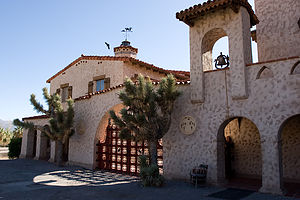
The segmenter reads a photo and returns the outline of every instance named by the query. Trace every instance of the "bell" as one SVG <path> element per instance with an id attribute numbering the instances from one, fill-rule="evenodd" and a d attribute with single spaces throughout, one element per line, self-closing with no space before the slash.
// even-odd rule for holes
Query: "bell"
<path id="1" fill-rule="evenodd" d="M 215 67 L 218 69 L 222 69 L 224 65 L 225 65 L 224 69 L 225 68 L 229 66 L 229 57 L 222 54 L 222 52 L 220 52 L 220 54 L 217 58 L 216 60 L 215 58 Z"/>
<path id="2" fill-rule="evenodd" d="M 219 56 L 217 58 L 217 65 L 220 66 L 226 65 L 226 62 L 224 56 L 222 55 L 222 51 Z"/>

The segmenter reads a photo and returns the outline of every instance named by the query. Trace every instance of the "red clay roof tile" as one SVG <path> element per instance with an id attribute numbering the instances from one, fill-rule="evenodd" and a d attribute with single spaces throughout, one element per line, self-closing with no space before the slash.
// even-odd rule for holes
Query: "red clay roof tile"
<path id="1" fill-rule="evenodd" d="M 246 8 L 250 16 L 250 21 L 252 26 L 253 26 L 259 23 L 259 21 L 257 17 L 254 13 L 251 6 L 248 2 L 247 0 L 208 0 L 208 1 L 201 4 L 195 5 L 189 8 L 176 13 L 176 18 L 190 26 L 193 26 L 194 20 L 199 17 L 211 12 L 221 9 L 226 9 L 224 8 L 230 7 L 234 12 L 238 12 L 239 11 L 239 7 L 242 6 Z"/>

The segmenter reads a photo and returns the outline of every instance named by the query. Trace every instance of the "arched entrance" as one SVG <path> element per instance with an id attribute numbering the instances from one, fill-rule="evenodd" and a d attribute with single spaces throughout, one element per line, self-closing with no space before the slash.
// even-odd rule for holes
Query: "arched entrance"
<path id="1" fill-rule="evenodd" d="M 255 124 L 250 120 L 246 118 L 242 117 L 235 117 L 227 120 L 221 125 L 219 130 L 218 137 L 218 178 L 219 182 L 225 183 L 229 186 L 234 187 L 238 187 L 250 189 L 257 190 L 261 187 L 262 163 L 261 147 L 260 136 L 259 132 Z"/>
<path id="2" fill-rule="evenodd" d="M 139 174 L 139 170 L 138 157 L 143 154 L 148 156 L 149 152 L 148 146 L 146 141 L 142 142 L 138 142 L 131 140 L 124 140 L 120 139 L 119 135 L 119 131 L 110 119 L 109 110 L 102 118 L 98 126 L 97 137 L 96 135 L 97 141 L 96 145 L 97 147 L 96 155 L 97 154 L 96 160 L 97 164 L 96 168 L 104 170 L 126 174 L 135 175 Z M 162 147 L 162 143 L 159 143 L 157 147 L 158 149 L 158 163 L 161 174 L 163 167 L 163 161 L 162 154 L 163 152 Z M 123 108 L 123 104 L 119 104 L 110 109 L 115 111 L 117 114 Z"/>
<path id="3" fill-rule="evenodd" d="M 284 121 L 279 131 L 281 144 L 281 154 L 282 172 L 283 184 L 288 193 L 292 194 L 296 194 L 300 196 L 300 114 L 291 117 Z"/>

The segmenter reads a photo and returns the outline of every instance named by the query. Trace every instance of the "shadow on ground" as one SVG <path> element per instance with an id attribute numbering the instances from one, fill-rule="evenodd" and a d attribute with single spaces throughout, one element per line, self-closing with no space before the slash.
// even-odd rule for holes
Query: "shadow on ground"
<path id="1" fill-rule="evenodd" d="M 225 188 L 217 187 L 206 187 L 196 188 L 189 184 L 184 182 L 168 181 L 164 187 L 160 188 L 146 188 L 142 187 L 137 177 L 123 175 L 106 172 L 88 170 L 78 167 L 59 167 L 53 164 L 43 161 L 16 159 L 18 160 L 0 160 L 0 199 L 41 199 L 45 200 L 74 199 L 95 199 L 116 200 L 122 199 L 127 200 L 142 199 L 147 200 L 153 199 L 157 200 L 161 199 L 172 200 L 187 199 L 191 200 L 198 199 L 207 199 L 213 200 L 224 199 L 220 196 L 216 198 L 213 194 L 226 190 Z M 267 195 L 256 193 L 252 193 L 246 196 L 241 199 L 262 199 L 266 200 L 281 199 L 294 199 L 280 196 Z"/>

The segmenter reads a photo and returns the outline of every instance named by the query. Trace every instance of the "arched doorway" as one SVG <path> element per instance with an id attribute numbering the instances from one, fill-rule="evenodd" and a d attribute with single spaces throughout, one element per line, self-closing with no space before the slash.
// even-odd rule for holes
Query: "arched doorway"
<path id="1" fill-rule="evenodd" d="M 300 114 L 291 117 L 284 121 L 279 131 L 281 144 L 281 152 L 282 174 L 283 184 L 288 193 L 292 194 L 296 194 L 300 196 Z"/>
<path id="2" fill-rule="evenodd" d="M 143 154 L 147 156 L 149 152 L 148 146 L 146 141 L 138 142 L 131 140 L 124 140 L 119 137 L 119 132 L 118 128 L 114 125 L 112 120 L 110 120 L 109 110 L 114 110 L 117 115 L 124 106 L 122 104 L 118 104 L 107 111 L 102 118 L 98 126 L 96 137 L 96 144 L 97 148 L 96 155 L 96 164 L 98 164 L 94 167 L 103 170 L 131 175 L 135 175 L 139 174 L 139 168 L 138 157 Z M 159 141 L 158 145 L 157 143 L 158 162 L 160 173 L 164 172 L 163 171 L 163 158 L 162 141 Z"/>
<path id="3" fill-rule="evenodd" d="M 221 125 L 219 130 L 218 137 L 218 178 L 220 182 L 226 183 L 229 187 L 237 187 L 255 190 L 258 190 L 261 186 L 262 164 L 261 146 L 260 137 L 259 131 L 254 123 L 250 120 L 246 118 L 242 117 L 235 117 L 227 120 Z"/>

